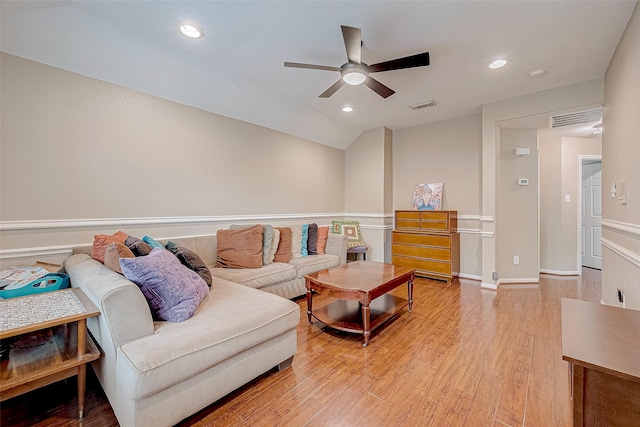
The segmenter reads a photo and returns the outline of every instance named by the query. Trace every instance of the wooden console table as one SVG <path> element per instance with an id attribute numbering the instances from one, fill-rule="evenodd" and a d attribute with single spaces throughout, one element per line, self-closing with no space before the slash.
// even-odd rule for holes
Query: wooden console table
<path id="1" fill-rule="evenodd" d="M 563 360 L 568 361 L 571 375 L 571 389 L 573 401 L 573 426 L 637 426 L 640 419 L 640 311 L 631 310 L 578 300 L 562 298 L 561 304 L 562 318 L 562 344 Z"/>
<path id="2" fill-rule="evenodd" d="M 86 323 L 87 319 L 101 314 L 98 309 L 80 289 L 66 289 L 58 291 L 49 292 L 4 300 L 0 300 L 0 337 L 4 345 L 11 345 L 9 357 L 0 363 L 0 402 L 5 400 L 75 375 L 78 375 L 78 407 L 80 420 L 84 415 L 84 406 L 86 375 L 86 364 L 100 357 L 100 352 L 88 335 Z"/>

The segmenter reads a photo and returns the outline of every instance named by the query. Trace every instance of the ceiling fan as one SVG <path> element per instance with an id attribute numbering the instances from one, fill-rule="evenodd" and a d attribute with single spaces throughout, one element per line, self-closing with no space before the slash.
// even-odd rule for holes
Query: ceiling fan
<path id="1" fill-rule="evenodd" d="M 385 99 L 396 92 L 368 75 L 371 73 L 381 72 L 401 69 L 426 66 L 430 65 L 429 52 L 422 53 L 410 56 L 370 65 L 361 62 L 361 50 L 362 44 L 361 33 L 361 29 L 347 26 L 341 26 L 345 46 L 347 54 L 348 62 L 339 67 L 328 66 L 288 62 L 283 63 L 285 67 L 313 69 L 331 71 L 339 71 L 343 77 L 321 94 L 318 96 L 321 98 L 327 98 L 331 96 L 341 87 L 345 84 L 355 85 L 364 84 Z"/>

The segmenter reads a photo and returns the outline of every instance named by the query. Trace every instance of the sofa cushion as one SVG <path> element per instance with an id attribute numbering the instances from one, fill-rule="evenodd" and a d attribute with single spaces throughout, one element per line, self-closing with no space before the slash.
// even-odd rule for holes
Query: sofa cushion
<path id="1" fill-rule="evenodd" d="M 317 253 L 320 254 L 325 254 L 325 249 L 327 241 L 329 230 L 329 226 L 321 226 L 323 227 L 318 227 L 317 246 Z"/>
<path id="2" fill-rule="evenodd" d="M 163 248 L 163 245 L 157 241 L 153 238 L 147 235 L 145 235 L 142 237 L 142 241 L 146 243 L 152 248 Z"/>
<path id="3" fill-rule="evenodd" d="M 207 295 L 209 290 L 204 280 L 196 273 L 181 264 L 178 258 L 163 248 L 154 248 L 149 255 L 142 257 L 120 259 L 120 265 L 124 276 L 138 285 L 148 302 L 152 313 L 158 319 L 176 322 L 181 322 L 191 317 L 201 302 Z"/>
<path id="4" fill-rule="evenodd" d="M 298 258 L 290 260 L 290 263 L 296 267 L 298 277 L 303 277 L 306 275 L 325 269 L 341 265 L 340 264 L 340 258 L 335 255 L 323 255 L 318 255 Z"/>
<path id="5" fill-rule="evenodd" d="M 269 258 L 269 251 L 272 245 L 273 241 L 273 231 L 274 229 L 272 225 L 262 224 L 263 230 L 263 265 L 266 265 L 274 261 Z M 228 228 L 233 229 L 253 226 L 256 224 L 233 224 Z"/>
<path id="6" fill-rule="evenodd" d="M 274 257 L 274 262 L 288 263 L 291 259 L 291 249 L 292 233 L 290 227 L 276 227 L 280 232 L 280 239 L 277 250 Z"/>
<path id="7" fill-rule="evenodd" d="M 126 384 L 121 388 L 130 392 L 126 399 L 139 400 L 164 390 L 171 386 L 196 375 L 240 353 L 295 329 L 300 320 L 299 305 L 281 297 L 215 278 L 210 294 L 192 318 L 179 324 L 157 321 L 155 334 L 121 345 L 118 360 L 118 377 Z"/>
<path id="8" fill-rule="evenodd" d="M 317 234 L 318 228 L 317 224 L 313 223 L 309 224 L 308 231 L 308 236 L 307 247 L 308 255 L 317 255 Z"/>
<path id="9" fill-rule="evenodd" d="M 347 236 L 348 240 L 348 246 L 349 248 L 353 247 L 366 246 L 366 245 L 362 238 L 359 226 L 359 221 L 346 220 L 342 221 L 332 221 L 332 232 L 335 234 L 341 234 Z"/>
<path id="10" fill-rule="evenodd" d="M 229 281 L 253 288 L 259 289 L 297 278 L 297 271 L 295 266 L 287 263 L 274 262 L 274 263 L 255 269 L 236 269 L 212 268 L 211 272 L 214 277 L 222 278 Z"/>
<path id="11" fill-rule="evenodd" d="M 128 236 L 124 243 L 134 254 L 136 256 L 144 256 L 148 255 L 151 251 L 152 247 L 145 242 L 138 238 L 133 236 Z"/>
<path id="12" fill-rule="evenodd" d="M 302 237 L 302 224 L 294 224 L 288 226 L 291 230 L 291 257 L 294 258 L 302 257 L 301 247 Z"/>
<path id="13" fill-rule="evenodd" d="M 263 266 L 263 227 L 260 225 L 255 225 L 234 229 L 222 230 L 218 230 L 217 235 L 217 258 L 216 267 L 227 268 L 258 268 Z"/>
<path id="14" fill-rule="evenodd" d="M 280 240 L 280 230 L 276 228 L 273 228 L 273 237 L 270 248 L 269 249 L 267 254 L 266 259 L 269 262 L 265 263 L 265 265 L 272 264 L 270 263 L 274 262 L 275 255 L 277 251 Z M 265 259 L 263 256 L 263 260 Z"/>
<path id="15" fill-rule="evenodd" d="M 301 247 L 301 255 L 304 257 L 308 256 L 308 234 L 309 224 L 302 224 L 302 228 Z"/>
<path id="16" fill-rule="evenodd" d="M 122 274 L 119 262 L 120 258 L 134 258 L 135 256 L 131 250 L 124 244 L 119 242 L 113 242 L 107 246 L 104 256 L 104 265 L 116 272 Z"/>
<path id="17" fill-rule="evenodd" d="M 209 269 L 199 255 L 183 245 L 179 242 L 168 241 L 165 245 L 165 248 L 175 255 L 182 264 L 183 265 L 197 273 L 207 284 L 210 288 L 212 283 L 212 277 Z"/>
<path id="18" fill-rule="evenodd" d="M 104 254 L 106 249 L 109 244 L 115 242 L 124 243 L 128 235 L 120 230 L 112 235 L 108 235 L 102 234 L 94 235 L 94 239 L 91 254 L 92 257 L 102 263 L 104 263 Z"/>

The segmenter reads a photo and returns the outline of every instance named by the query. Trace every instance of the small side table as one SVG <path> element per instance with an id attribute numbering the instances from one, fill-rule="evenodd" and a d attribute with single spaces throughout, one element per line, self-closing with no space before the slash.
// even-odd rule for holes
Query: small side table
<path id="1" fill-rule="evenodd" d="M 363 261 L 366 261 L 366 255 L 368 248 L 367 246 L 355 246 L 357 247 L 352 247 L 347 249 L 347 255 L 350 254 L 355 254 L 354 257 L 357 262 L 358 259 L 358 254 L 362 254 L 363 256 Z"/>
<path id="2" fill-rule="evenodd" d="M 86 364 L 100 357 L 100 353 L 87 332 L 87 319 L 101 314 L 98 309 L 81 290 L 75 288 L 8 299 L 0 301 L 0 339 L 6 343 L 15 337 L 9 356 L 0 366 L 0 402 L 75 375 L 78 375 L 78 407 L 80 420 L 84 415 L 84 409 L 86 374 Z"/>

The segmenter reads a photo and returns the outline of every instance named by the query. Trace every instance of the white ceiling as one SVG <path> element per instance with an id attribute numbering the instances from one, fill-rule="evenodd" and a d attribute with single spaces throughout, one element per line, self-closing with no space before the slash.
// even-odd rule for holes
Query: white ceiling
<path id="1" fill-rule="evenodd" d="M 637 1 L 198 1 L 1 1 L 1 51 L 199 108 L 344 149 L 364 130 L 383 126 L 398 129 L 480 112 L 482 104 L 605 76 L 607 66 Z M 338 72 L 284 68 L 283 61 L 339 66 L 347 61 L 340 26 L 345 24 L 363 29 L 363 61 L 370 64 L 430 51 L 431 66 L 378 73 L 374 77 L 397 92 L 385 100 L 364 86 L 345 86 L 328 100 L 317 97 L 340 77 Z M 191 41 L 176 31 L 177 22 L 191 21 L 204 28 L 205 38 Z M 488 70 L 487 64 L 498 57 L 508 57 L 508 66 L 498 70 Z M 408 106 L 433 99 L 438 105 L 414 112 Z M 528 73 L 541 68 L 548 72 L 541 78 L 531 78 Z M 349 104 L 356 109 L 351 113 L 342 113 L 341 108 Z"/>

